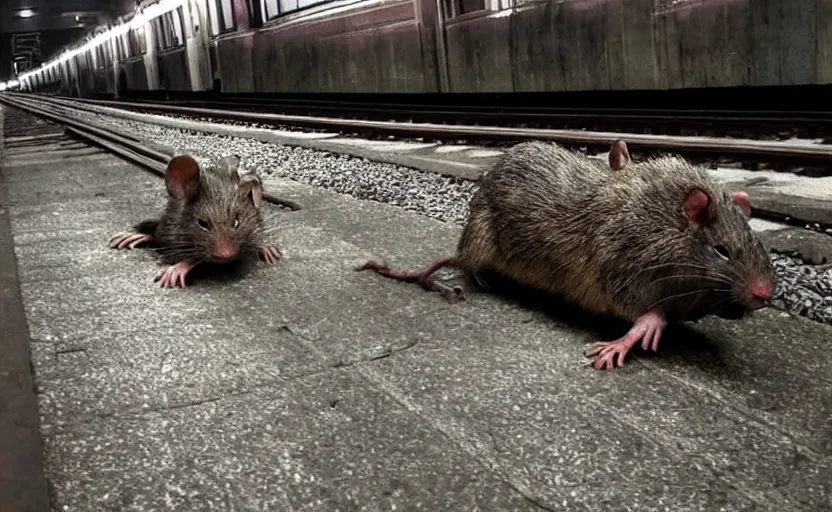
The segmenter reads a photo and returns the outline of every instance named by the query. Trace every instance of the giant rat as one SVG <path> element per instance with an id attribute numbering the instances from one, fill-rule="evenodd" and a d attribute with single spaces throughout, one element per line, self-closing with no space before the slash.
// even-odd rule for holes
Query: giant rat
<path id="1" fill-rule="evenodd" d="M 431 281 L 429 276 L 439 268 L 452 265 L 477 277 L 482 270 L 494 270 L 515 280 L 560 295 L 592 312 L 610 315 L 634 322 L 630 330 L 618 340 L 596 343 L 587 353 L 597 369 L 621 367 L 629 350 L 640 341 L 642 348 L 656 350 L 667 321 L 696 320 L 710 313 L 732 319 L 764 306 L 771 299 L 777 282 L 765 247 L 747 223 L 751 208 L 747 193 L 726 194 L 705 170 L 675 156 L 662 156 L 631 164 L 625 142 L 617 141 L 612 145 L 607 166 L 548 142 L 523 142 L 510 148 L 482 178 L 470 202 L 469 215 L 454 257 L 437 260 L 425 271 L 411 272 L 390 269 L 383 261 L 370 261 L 356 270 L 371 269 L 391 278 L 419 283 L 425 288 L 439 291 L 448 300 L 459 298 L 461 291 Z"/>

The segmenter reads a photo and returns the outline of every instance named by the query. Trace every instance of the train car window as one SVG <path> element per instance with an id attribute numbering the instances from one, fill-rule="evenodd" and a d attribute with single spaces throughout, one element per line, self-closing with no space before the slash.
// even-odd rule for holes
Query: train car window
<path id="1" fill-rule="evenodd" d="M 135 36 L 137 40 L 138 46 L 141 54 L 147 53 L 147 43 L 145 33 L 145 27 L 141 26 L 135 30 Z"/>
<path id="2" fill-rule="evenodd" d="M 164 29 L 162 26 L 162 22 L 161 18 L 156 18 L 151 21 L 155 35 L 156 49 L 159 50 L 165 50 L 164 37 Z"/>
<path id="3" fill-rule="evenodd" d="M 169 40 L 169 47 L 178 47 L 184 45 L 184 36 L 183 13 L 182 7 L 180 7 L 175 10 L 169 12 L 164 15 L 164 22 L 166 29 L 166 35 Z"/>
<path id="4" fill-rule="evenodd" d="M 334 0 L 261 0 L 261 5 L 266 19 L 271 20 L 281 15 L 309 7 L 330 2 Z M 509 0 L 496 0 L 499 1 L 511 1 Z M 447 2 L 456 0 L 444 0 Z M 482 3 L 486 0 L 478 0 Z"/>
<path id="5" fill-rule="evenodd" d="M 280 13 L 290 12 L 298 9 L 298 0 L 279 0 Z"/>
<path id="6" fill-rule="evenodd" d="M 218 35 L 220 32 L 218 19 L 217 8 L 217 4 L 210 2 L 208 4 L 208 11 L 211 31 L 209 32 L 213 35 Z"/>
<path id="7" fill-rule="evenodd" d="M 185 28 L 184 11 L 182 7 L 178 7 L 171 15 L 174 19 L 176 23 L 175 31 L 177 35 L 180 45 L 184 45 L 186 36 Z"/>
<path id="8" fill-rule="evenodd" d="M 223 32 L 231 31 L 235 29 L 235 17 L 234 6 L 232 0 L 217 0 L 218 6 L 219 7 L 218 11 L 220 15 L 220 24 Z"/>
<path id="9" fill-rule="evenodd" d="M 473 12 L 486 10 L 486 4 L 485 0 L 446 0 L 442 3 L 444 4 L 445 17 L 449 19 Z"/>
<path id="10" fill-rule="evenodd" d="M 249 28 L 257 28 L 263 25 L 264 19 L 264 15 L 263 0 L 249 0 L 246 2 L 249 18 Z"/>
<path id="11" fill-rule="evenodd" d="M 144 25 L 129 31 L 128 42 L 130 49 L 131 56 L 135 56 L 144 54 L 147 52 L 147 48 Z"/>
<path id="12" fill-rule="evenodd" d="M 269 20 L 275 17 L 279 14 L 278 0 L 261 0 L 261 4 L 265 19 Z"/>
<path id="13" fill-rule="evenodd" d="M 181 7 L 164 14 L 154 20 L 157 33 L 157 48 L 163 50 L 182 46 L 184 44 L 183 29 L 183 21 L 182 10 Z"/>
<path id="14" fill-rule="evenodd" d="M 103 44 L 96 47 L 96 53 L 95 57 L 96 63 L 96 69 L 100 69 L 104 68 L 106 64 L 105 60 Z"/>
<path id="15" fill-rule="evenodd" d="M 121 36 L 117 36 L 112 39 L 112 43 L 115 49 L 115 58 L 119 61 L 123 60 L 123 49 L 121 45 Z"/>
<path id="16" fill-rule="evenodd" d="M 297 0 L 297 8 L 304 8 L 319 4 L 327 2 L 331 0 Z"/>

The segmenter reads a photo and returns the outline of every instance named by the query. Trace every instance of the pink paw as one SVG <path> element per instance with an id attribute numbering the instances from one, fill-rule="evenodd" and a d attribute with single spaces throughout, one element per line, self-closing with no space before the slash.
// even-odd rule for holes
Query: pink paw
<path id="1" fill-rule="evenodd" d="M 186 284 L 185 280 L 188 273 L 195 265 L 195 264 L 187 260 L 170 266 L 161 271 L 157 276 L 155 280 L 159 281 L 161 287 L 166 288 L 164 287 L 174 288 L 178 286 L 185 288 Z"/>
<path id="2" fill-rule="evenodd" d="M 126 248 L 133 249 L 140 245 L 151 241 L 152 237 L 149 235 L 138 233 L 121 233 L 111 238 L 109 242 L 109 247 L 117 249 L 122 249 Z"/>
<path id="3" fill-rule="evenodd" d="M 280 251 L 277 247 L 271 246 L 265 247 L 260 247 L 258 251 L 260 258 L 269 264 L 277 263 L 281 259 L 282 255 Z"/>
<path id="4" fill-rule="evenodd" d="M 613 370 L 615 366 L 622 367 L 626 356 L 632 348 L 641 340 L 643 349 L 657 351 L 659 342 L 666 323 L 663 313 L 659 310 L 652 310 L 638 318 L 633 326 L 626 335 L 614 341 L 608 342 L 597 342 L 584 354 L 588 357 L 593 358 L 593 366 L 597 369 Z"/>
<path id="5" fill-rule="evenodd" d="M 621 339 L 610 342 L 597 342 L 593 344 L 591 349 L 586 352 L 587 357 L 593 358 L 593 367 L 599 370 L 604 369 L 609 371 L 614 369 L 617 360 L 617 366 L 622 367 L 626 356 L 633 345 L 621 343 Z"/>

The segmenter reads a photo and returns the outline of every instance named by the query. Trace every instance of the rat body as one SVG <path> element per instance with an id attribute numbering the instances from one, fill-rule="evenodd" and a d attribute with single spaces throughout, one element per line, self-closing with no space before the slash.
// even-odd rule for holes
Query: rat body
<path id="1" fill-rule="evenodd" d="M 262 185 L 258 176 L 252 173 L 238 174 L 239 157 L 225 157 L 213 166 L 203 170 L 191 156 L 181 155 L 171 159 L 166 168 L 165 182 L 168 193 L 168 202 L 161 218 L 142 222 L 134 226 L 134 232 L 118 234 L 110 240 L 110 247 L 120 249 L 146 245 L 155 250 L 162 262 L 168 265 L 157 277 L 162 287 L 185 286 L 185 278 L 189 271 L 201 262 L 226 263 L 249 257 L 259 256 L 268 263 L 275 263 L 282 257 L 277 247 L 263 247 L 260 240 L 263 226 L 262 207 L 263 198 Z"/>
<path id="2" fill-rule="evenodd" d="M 549 143 L 528 142 L 515 145 L 482 179 L 471 201 L 469 215 L 454 257 L 439 260 L 422 272 L 391 271 L 383 262 L 369 262 L 363 266 L 393 278 L 419 282 L 423 287 L 440 291 L 449 301 L 458 297 L 460 292 L 429 281 L 430 274 L 442 266 L 454 266 L 475 275 L 486 268 L 527 284 L 564 297 L 594 313 L 611 315 L 634 323 L 628 333 L 617 341 L 596 343 L 587 353 L 597 369 L 622 366 L 625 355 L 637 342 L 655 351 L 667 321 L 695 320 L 712 313 L 729 318 L 731 308 L 741 307 L 742 313 L 765 306 L 776 286 L 774 271 L 764 247 L 747 223 L 750 206 L 746 193 L 725 194 L 704 168 L 692 166 L 681 158 L 666 156 L 631 165 L 625 142 L 617 141 L 611 148 L 608 167 Z"/>

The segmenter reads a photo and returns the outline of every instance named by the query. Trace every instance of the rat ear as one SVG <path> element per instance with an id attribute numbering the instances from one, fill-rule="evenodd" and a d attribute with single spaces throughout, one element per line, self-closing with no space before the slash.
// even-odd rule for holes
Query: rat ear
<path id="1" fill-rule="evenodd" d="M 165 181 L 168 192 L 173 196 L 181 200 L 189 199 L 195 196 L 197 192 L 200 173 L 200 169 L 197 163 L 191 156 L 185 155 L 181 155 L 175 157 L 170 160 L 166 168 Z"/>
<path id="2" fill-rule="evenodd" d="M 241 161 L 240 156 L 236 155 L 231 155 L 222 158 L 218 160 L 217 165 L 219 168 L 224 170 L 230 174 L 236 173 L 238 168 Z"/>
<path id="3" fill-rule="evenodd" d="M 741 208 L 744 213 L 747 217 L 751 215 L 751 208 L 750 199 L 747 193 L 742 191 L 738 191 L 731 194 L 730 198 L 732 202 Z"/>
<path id="4" fill-rule="evenodd" d="M 688 194 L 682 205 L 682 209 L 685 216 L 693 223 L 695 227 L 705 227 L 709 225 L 714 221 L 711 208 L 712 200 L 705 191 L 699 188 L 693 188 Z"/>
<path id="5" fill-rule="evenodd" d="M 624 169 L 630 162 L 630 157 L 626 143 L 622 140 L 616 140 L 611 146 L 608 159 L 609 165 L 612 170 L 616 171 Z"/>
<path id="6" fill-rule="evenodd" d="M 262 206 L 263 198 L 263 191 L 261 182 L 256 176 L 248 175 L 241 180 L 240 187 L 244 193 L 252 202 L 257 210 Z"/>

